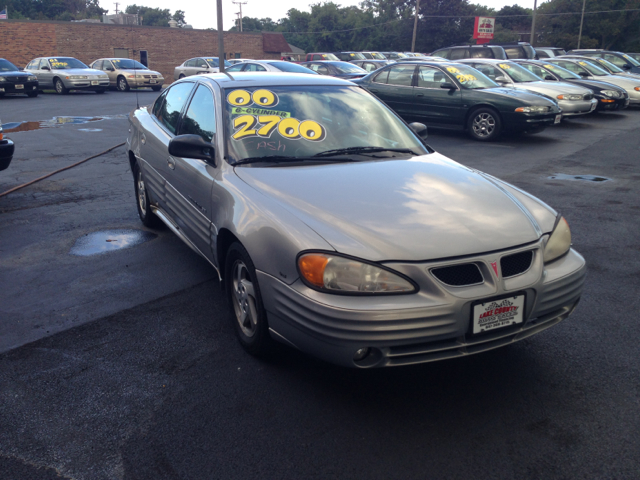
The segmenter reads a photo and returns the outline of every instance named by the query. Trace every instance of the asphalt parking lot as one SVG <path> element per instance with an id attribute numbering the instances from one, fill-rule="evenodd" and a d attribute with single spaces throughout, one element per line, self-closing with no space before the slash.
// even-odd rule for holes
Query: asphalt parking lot
<path id="1" fill-rule="evenodd" d="M 496 143 L 481 144 L 460 133 L 431 131 L 429 142 L 436 150 L 469 167 L 480 169 L 526 190 L 562 212 L 572 229 L 574 247 L 587 259 L 589 272 L 582 301 L 571 318 L 546 332 L 506 348 L 464 358 L 406 368 L 347 371 L 284 348 L 269 362 L 249 357 L 239 345 L 212 269 L 167 229 L 152 232 L 137 246 L 86 257 L 69 253 L 92 233 L 145 229 L 138 219 L 128 163 L 123 147 L 0 199 L 0 479 L 27 479 L 382 478 L 637 478 L 640 473 L 640 362 L 637 345 L 640 280 L 640 165 L 640 110 L 570 119 L 537 135 L 506 137 Z M 9 97 L 0 100 L 0 114 L 7 135 L 17 143 L 14 161 L 0 176 L 0 192 L 124 142 L 127 134 L 126 114 L 137 104 L 135 92 L 23 98 Z M 149 91 L 138 94 L 140 104 L 148 104 L 158 95 Z M 560 177 L 594 175 L 605 182 Z"/>

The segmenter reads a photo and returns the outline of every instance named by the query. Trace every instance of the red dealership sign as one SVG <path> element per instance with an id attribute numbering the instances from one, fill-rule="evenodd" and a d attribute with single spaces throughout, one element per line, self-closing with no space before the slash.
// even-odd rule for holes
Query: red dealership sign
<path id="1" fill-rule="evenodd" d="M 493 38 L 494 34 L 495 18 L 493 17 L 476 17 L 475 20 L 473 38 L 477 39 L 477 43 L 486 43 Z"/>

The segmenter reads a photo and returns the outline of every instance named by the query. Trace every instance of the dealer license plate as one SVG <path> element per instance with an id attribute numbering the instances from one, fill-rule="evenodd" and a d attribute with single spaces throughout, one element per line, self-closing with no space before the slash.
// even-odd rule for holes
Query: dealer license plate
<path id="1" fill-rule="evenodd" d="M 157 80 L 150 80 L 151 85 L 152 84 L 156 84 L 157 82 Z"/>
<path id="2" fill-rule="evenodd" d="M 557 114 L 555 117 L 554 125 L 555 124 L 557 124 L 561 122 L 562 115 L 561 114 Z"/>
<path id="3" fill-rule="evenodd" d="M 15 84 L 15 89 L 24 89 L 24 85 L 22 84 Z"/>
<path id="4" fill-rule="evenodd" d="M 99 85 L 99 81 L 91 81 L 91 85 Z"/>
<path id="5" fill-rule="evenodd" d="M 517 295 L 519 296 L 508 297 L 477 304 L 473 307 L 473 334 L 486 332 L 516 324 L 522 323 L 524 319 L 524 313 L 525 295 Z"/>

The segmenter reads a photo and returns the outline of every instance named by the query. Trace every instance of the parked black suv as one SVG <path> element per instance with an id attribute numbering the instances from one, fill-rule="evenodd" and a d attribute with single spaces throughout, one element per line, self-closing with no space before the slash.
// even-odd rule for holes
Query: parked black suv
<path id="1" fill-rule="evenodd" d="M 472 45 L 458 45 L 440 49 L 433 52 L 429 55 L 445 58 L 454 61 L 459 59 L 476 58 L 490 58 L 506 60 L 507 58 L 505 51 L 502 47 L 487 44 L 479 45 Z"/>
<path id="2" fill-rule="evenodd" d="M 535 49 L 529 43 L 525 42 L 516 42 L 512 43 L 491 44 L 494 45 L 498 45 L 504 48 L 506 54 L 508 59 L 538 59 Z"/>
<path id="3" fill-rule="evenodd" d="M 579 55 L 599 58 L 603 58 L 626 71 L 637 74 L 640 73 L 640 62 L 634 58 L 622 52 L 602 50 L 590 49 L 579 49 L 571 50 L 566 55 Z"/>

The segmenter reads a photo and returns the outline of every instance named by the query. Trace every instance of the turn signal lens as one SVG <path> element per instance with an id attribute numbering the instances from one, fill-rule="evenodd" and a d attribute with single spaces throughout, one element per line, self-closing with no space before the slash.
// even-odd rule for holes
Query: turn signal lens
<path id="1" fill-rule="evenodd" d="M 609 99 L 600 99 L 601 102 L 606 103 L 611 103 L 615 102 L 615 100 Z"/>
<path id="2" fill-rule="evenodd" d="M 568 224 L 564 217 L 561 217 L 550 237 L 544 249 L 543 258 L 545 263 L 550 262 L 565 254 L 570 249 L 571 243 L 571 232 Z"/>
<path id="3" fill-rule="evenodd" d="M 298 269 L 303 280 L 310 286 L 328 293 L 361 294 L 412 293 L 417 290 L 412 283 L 398 274 L 372 264 L 366 263 L 336 255 L 320 253 L 308 253 L 300 256 L 298 260 Z"/>
<path id="4" fill-rule="evenodd" d="M 320 254 L 308 254 L 300 257 L 298 261 L 300 272 L 304 279 L 313 285 L 321 288 L 325 285 L 323 279 L 325 268 L 329 260 L 328 256 Z"/>
<path id="5" fill-rule="evenodd" d="M 640 91 L 640 87 L 635 87 L 634 90 L 636 91 Z"/>

